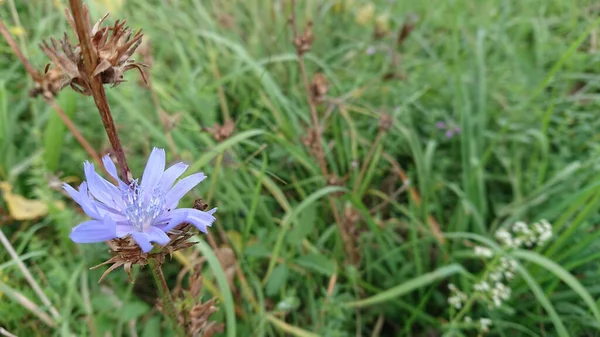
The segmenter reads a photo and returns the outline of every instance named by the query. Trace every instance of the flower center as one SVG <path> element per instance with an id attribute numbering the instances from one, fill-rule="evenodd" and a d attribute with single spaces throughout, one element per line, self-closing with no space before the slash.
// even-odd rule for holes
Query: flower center
<path id="1" fill-rule="evenodd" d="M 126 191 L 123 191 L 123 199 L 126 206 L 124 210 L 125 215 L 129 221 L 130 225 L 141 231 L 151 226 L 154 221 L 164 210 L 165 199 L 163 195 L 157 190 L 150 193 L 146 192 L 138 185 L 137 181 L 133 181 L 129 186 Z"/>

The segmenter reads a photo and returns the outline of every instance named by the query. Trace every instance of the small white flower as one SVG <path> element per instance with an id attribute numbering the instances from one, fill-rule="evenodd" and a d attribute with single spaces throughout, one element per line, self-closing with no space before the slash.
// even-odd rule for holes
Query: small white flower
<path id="1" fill-rule="evenodd" d="M 457 309 L 459 309 L 462 307 L 463 303 L 467 301 L 468 297 L 465 293 L 461 292 L 454 284 L 450 283 L 448 285 L 449 290 L 454 294 L 448 298 L 448 303 L 453 306 Z"/>
<path id="2" fill-rule="evenodd" d="M 453 306 L 457 309 L 461 309 L 462 305 L 462 302 L 460 297 L 455 295 L 448 298 L 448 303 Z"/>
<path id="3" fill-rule="evenodd" d="M 453 292 L 456 292 L 457 291 L 457 287 L 452 283 L 449 283 L 448 285 L 448 289 Z"/>
<path id="4" fill-rule="evenodd" d="M 518 248 L 522 246 L 523 242 L 524 241 L 520 238 L 517 238 L 513 240 L 513 244 L 512 247 L 514 248 Z"/>
<path id="5" fill-rule="evenodd" d="M 498 240 L 499 241 L 504 245 L 509 247 L 513 247 L 514 242 L 513 241 L 512 235 L 505 229 L 499 229 L 496 233 L 495 235 Z"/>
<path id="6" fill-rule="evenodd" d="M 465 316 L 464 321 L 465 323 L 469 324 L 473 322 L 472 318 L 469 316 Z"/>
<path id="7" fill-rule="evenodd" d="M 492 324 L 492 320 L 488 318 L 480 318 L 479 323 L 480 321 L 481 330 L 485 332 L 489 332 L 489 328 Z"/>
<path id="8" fill-rule="evenodd" d="M 502 277 L 502 273 L 500 272 L 493 272 L 491 273 L 490 273 L 489 277 L 492 281 L 496 282 L 500 281 Z"/>
<path id="9" fill-rule="evenodd" d="M 494 255 L 493 254 L 492 250 L 486 247 L 480 246 L 475 246 L 474 249 L 474 253 L 476 256 L 480 256 L 486 258 L 490 258 Z"/>
<path id="10" fill-rule="evenodd" d="M 474 290 L 480 292 L 486 292 L 490 290 L 490 286 L 489 285 L 486 281 L 483 281 L 474 285 Z"/>

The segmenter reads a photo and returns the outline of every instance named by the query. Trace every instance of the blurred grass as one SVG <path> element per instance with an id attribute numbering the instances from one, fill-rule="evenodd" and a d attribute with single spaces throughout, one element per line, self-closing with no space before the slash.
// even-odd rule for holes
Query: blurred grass
<path id="1" fill-rule="evenodd" d="M 315 43 L 305 59 L 310 77 L 318 71 L 328 78 L 330 102 L 319 107 L 329 170 L 343 181 L 340 187 L 327 186 L 315 159 L 303 143 L 310 115 L 288 27 L 289 1 L 165 1 L 126 1 L 112 12 L 110 19 L 127 18 L 131 28 L 143 28 L 153 60 L 149 73 L 161 107 L 154 106 L 150 91 L 139 84 L 139 74 L 127 74 L 128 82 L 107 91 L 133 173 L 139 175 L 152 146 L 167 148 L 169 161 L 183 160 L 209 177 L 188 199 L 202 196 L 220 210 L 212 233 L 219 243 L 232 247 L 244 281 L 236 274 L 231 300 L 223 289 L 232 270 L 211 260 L 205 272 L 205 289 L 222 299 L 216 319 L 228 323 L 228 332 L 243 336 L 438 335 L 460 333 L 446 327 L 448 312 L 446 282 L 468 278 L 482 267 L 464 255 L 466 241 L 493 246 L 494 230 L 520 219 L 530 222 L 545 217 L 553 223 L 556 237 L 547 249 L 513 255 L 520 260 L 520 279 L 513 283 L 513 295 L 505 309 L 492 312 L 483 307 L 474 307 L 472 316 L 494 317 L 493 335 L 596 335 L 600 325 L 598 314 L 598 199 L 600 138 L 597 17 L 600 9 L 594 1 L 538 0 L 516 2 L 501 0 L 432 2 L 335 0 L 298 2 L 297 22 L 312 21 Z M 160 336 L 170 333 L 148 303 L 154 297 L 146 269 L 136 273 L 136 286 L 129 285 L 125 273 L 114 272 L 101 284 L 95 283 L 104 270 L 86 270 L 108 258 L 103 244 L 77 246 L 68 240 L 70 229 L 84 218 L 60 192 L 57 181 L 80 182 L 82 161 L 90 159 L 43 101 L 26 97 L 32 84 L 6 44 L 0 42 L 0 180 L 11 182 L 16 193 L 49 202 L 63 200 L 68 207 L 52 207 L 49 216 L 35 221 L 12 222 L 1 203 L 1 227 L 61 314 L 57 329 L 44 326 L 31 313 L 5 295 L 0 298 L 0 326 L 20 336 L 56 335 L 131 336 L 129 321 L 142 336 Z M 8 1 L 0 7 L 1 18 L 14 28 L 17 14 L 23 33 L 18 40 L 40 71 L 47 62 L 36 45 L 49 36 L 59 37 L 67 28 L 60 1 Z M 99 152 L 110 150 L 92 100 L 63 91 L 57 100 Z M 357 214 L 358 222 L 349 222 L 362 263 L 351 267 L 325 195 L 333 194 L 345 215 Z M 0 249 L 0 281 L 33 301 L 36 297 L 7 253 Z M 382 39 L 373 39 L 373 19 L 363 26 L 355 19 L 367 2 L 374 5 L 374 15 L 388 15 L 390 32 Z M 227 114 L 236 122 L 236 131 L 228 140 L 217 142 L 204 129 L 224 122 Z M 403 184 L 386 158 L 399 162 L 420 195 L 420 202 L 401 188 Z M 161 110 L 180 119 L 171 132 L 175 153 L 160 121 Z M 372 150 L 382 114 L 392 115 L 393 126 Z M 429 216 L 437 220 L 448 241 L 441 246 L 431 232 Z M 397 33 L 416 16 L 415 29 L 401 45 L 396 44 Z M 173 285 L 181 265 L 175 259 L 165 268 Z M 449 139 L 435 123 L 441 121 L 461 131 Z M 103 1 L 89 2 L 93 19 L 104 14 Z M 378 304 L 360 309 L 353 308 L 375 298 Z"/>

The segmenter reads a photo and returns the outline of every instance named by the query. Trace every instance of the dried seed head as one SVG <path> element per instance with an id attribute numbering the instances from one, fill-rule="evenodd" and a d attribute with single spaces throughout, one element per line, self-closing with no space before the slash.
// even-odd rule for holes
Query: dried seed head
<path id="1" fill-rule="evenodd" d="M 413 14 L 412 14 L 408 16 L 398 32 L 396 43 L 397 46 L 401 46 L 412 32 L 413 31 L 418 20 L 419 19 L 417 15 Z"/>
<path id="2" fill-rule="evenodd" d="M 209 132 L 216 141 L 219 142 L 223 141 L 229 138 L 233 134 L 235 130 L 235 121 L 227 119 L 222 125 L 217 123 L 211 128 L 205 128 L 205 130 Z"/>
<path id="3" fill-rule="evenodd" d="M 147 84 L 146 76 L 142 68 L 147 66 L 130 58 L 142 41 L 141 29 L 134 35 L 133 30 L 125 26 L 126 21 L 120 22 L 118 19 L 112 27 L 100 27 L 109 14 L 105 14 L 94 26 L 90 26 L 92 52 L 96 54 L 98 62 L 93 74 L 86 74 L 80 46 L 71 44 L 65 32 L 63 39 L 58 44 L 54 38 L 50 39 L 51 44 L 45 41 L 40 44 L 40 48 L 50 59 L 52 67 L 47 66 L 43 78 L 36 83 L 36 87 L 29 93 L 33 96 L 41 94 L 47 97 L 55 96 L 61 90 L 69 84 L 76 91 L 85 95 L 91 95 L 91 90 L 89 86 L 89 76 L 100 76 L 103 83 L 117 85 L 123 82 L 123 74 L 130 69 L 137 69 Z M 65 10 L 68 21 L 76 34 L 75 24 L 71 13 Z M 84 5 L 84 18 L 89 22 L 89 9 Z"/>
<path id="4" fill-rule="evenodd" d="M 307 52 L 311 50 L 314 41 L 314 37 L 312 33 L 312 22 L 308 21 L 306 25 L 305 31 L 301 36 L 297 36 L 293 41 L 296 48 L 297 55 L 302 55 Z"/>
<path id="5" fill-rule="evenodd" d="M 69 85 L 76 91 L 89 96 L 91 92 L 84 76 L 80 73 L 81 55 L 80 48 L 73 46 L 69 41 L 65 32 L 63 39 L 57 42 L 54 38 L 50 38 L 50 45 L 47 41 L 43 41 L 39 46 L 46 56 L 50 59 L 51 63 L 46 66 L 42 79 L 36 84 L 36 88 L 30 92 L 31 97 L 40 94 L 47 96 L 54 96 L 65 87 Z"/>
<path id="6" fill-rule="evenodd" d="M 361 255 L 360 249 L 358 249 L 359 246 L 355 244 L 359 238 L 361 233 L 360 229 L 358 225 L 360 220 L 360 214 L 358 210 L 357 210 L 349 204 L 346 204 L 343 214 L 343 218 L 342 223 L 345 230 L 348 234 L 347 240 L 349 240 L 348 246 L 352 247 L 350 259 L 351 263 L 356 263 L 360 261 Z"/>
<path id="7" fill-rule="evenodd" d="M 123 82 L 123 74 L 128 70 L 137 68 L 147 85 L 147 80 L 142 68 L 147 65 L 135 61 L 131 57 L 142 41 L 142 35 L 141 30 L 134 34 L 133 30 L 126 26 L 126 20 L 121 21 L 117 19 L 112 28 L 104 27 L 100 29 L 100 26 L 108 14 L 96 23 L 92 30 L 92 47 L 94 48 L 98 58 L 98 63 L 92 76 L 101 75 L 102 82 L 106 84 L 111 83 L 115 86 Z"/>
<path id="8" fill-rule="evenodd" d="M 212 336 L 216 333 L 220 333 L 224 331 L 224 325 L 210 320 L 211 315 L 219 310 L 215 304 L 216 300 L 214 297 L 204 303 L 201 295 L 202 287 L 202 262 L 198 262 L 193 268 L 192 274 L 189 269 L 185 271 L 189 276 L 189 288 L 182 291 L 172 292 L 179 295 L 175 298 L 177 307 L 179 324 L 184 327 L 187 336 Z M 160 300 L 156 305 L 160 311 L 164 312 L 164 308 Z"/>
<path id="9" fill-rule="evenodd" d="M 323 73 L 316 73 L 313 77 L 311 81 L 310 91 L 311 95 L 311 99 L 317 104 L 323 102 L 324 98 L 329 90 L 329 83 L 327 79 Z"/>
<path id="10" fill-rule="evenodd" d="M 302 142 L 308 150 L 310 154 L 316 157 L 318 157 L 320 153 L 320 148 L 319 144 L 320 138 L 318 134 L 318 131 L 313 128 L 310 128 L 306 134 L 306 136 L 302 137 Z"/>
<path id="11" fill-rule="evenodd" d="M 392 127 L 393 123 L 393 119 L 391 115 L 389 114 L 382 114 L 379 120 L 378 126 L 380 131 L 382 132 L 386 132 L 387 131 Z"/>

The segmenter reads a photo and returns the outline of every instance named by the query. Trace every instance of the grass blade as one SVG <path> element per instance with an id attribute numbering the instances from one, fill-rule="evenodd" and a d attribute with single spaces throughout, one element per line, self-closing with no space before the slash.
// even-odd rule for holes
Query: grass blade
<path id="1" fill-rule="evenodd" d="M 428 285 L 434 282 L 448 277 L 454 274 L 467 272 L 460 264 L 452 264 L 440 268 L 432 272 L 424 274 L 418 277 L 414 278 L 399 285 L 368 298 L 356 301 L 346 303 L 346 306 L 353 308 L 359 308 L 373 305 L 389 301 L 406 294 L 414 290 Z"/>
<path id="2" fill-rule="evenodd" d="M 511 253 L 511 255 L 516 258 L 534 263 L 543 267 L 558 277 L 576 292 L 584 301 L 589 307 L 599 324 L 600 324 L 600 312 L 594 300 L 584 287 L 577 279 L 561 266 L 549 259 L 537 253 L 523 250 L 517 250 Z"/>

